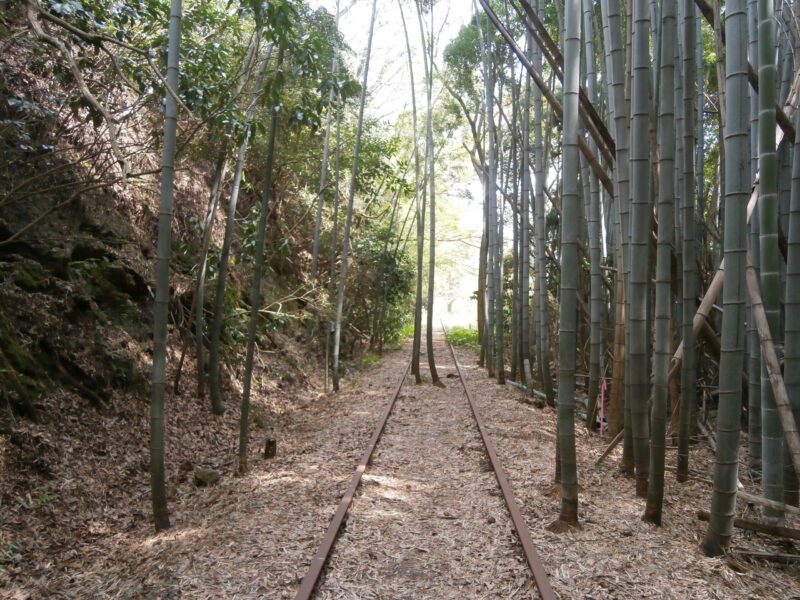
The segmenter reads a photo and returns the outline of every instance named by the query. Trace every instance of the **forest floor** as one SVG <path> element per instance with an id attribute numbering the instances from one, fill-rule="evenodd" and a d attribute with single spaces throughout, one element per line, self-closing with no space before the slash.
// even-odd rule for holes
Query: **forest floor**
<path id="1" fill-rule="evenodd" d="M 407 346 L 347 382 L 340 395 L 322 395 L 297 404 L 272 432 L 278 440 L 278 457 L 254 462 L 247 477 L 224 477 L 216 487 L 183 489 L 172 507 L 173 528 L 155 536 L 144 518 L 125 530 L 111 531 L 90 543 L 75 543 L 68 555 L 63 553 L 26 578 L 22 572 L 0 596 L 17 600 L 46 598 L 207 599 L 292 598 L 381 413 L 407 364 Z M 437 363 L 445 390 L 406 381 L 315 595 L 319 599 L 370 598 L 538 598 L 478 435 L 450 355 L 440 340 L 436 347 Z M 498 386 L 476 367 L 473 352 L 457 349 L 464 374 L 488 426 L 557 595 L 566 599 L 659 599 L 800 598 L 800 580 L 796 568 L 747 562 L 735 571 L 725 560 L 705 558 L 697 548 L 706 525 L 696 519 L 696 510 L 708 508 L 709 485 L 694 481 L 679 485 L 668 475 L 663 526 L 658 529 L 639 520 L 645 503 L 635 496 L 633 482 L 617 472 L 619 448 L 597 468 L 595 462 L 605 447 L 604 441 L 577 425 L 581 531 L 553 534 L 546 527 L 558 516 L 559 498 L 552 493 L 555 411 L 529 406 L 516 388 Z M 692 468 L 708 473 L 714 460 L 706 443 L 692 446 Z M 779 549 L 769 538 L 736 532 L 734 544 L 755 549 Z"/>

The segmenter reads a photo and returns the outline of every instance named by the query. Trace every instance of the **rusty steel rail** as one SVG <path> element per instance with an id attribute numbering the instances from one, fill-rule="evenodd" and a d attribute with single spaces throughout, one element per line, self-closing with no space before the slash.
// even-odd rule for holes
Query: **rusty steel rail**
<path id="1" fill-rule="evenodd" d="M 501 490 L 513 524 L 538 590 L 542 600 L 556 600 L 557 598 L 550 584 L 547 574 L 535 549 L 529 531 L 515 499 L 512 489 L 498 456 L 493 442 L 488 434 L 486 426 L 478 410 L 467 385 L 453 346 L 445 341 L 449 348 L 465 393 L 499 486 Z M 391 413 L 410 369 L 410 363 L 404 373 L 378 422 L 376 428 L 341 500 L 338 508 L 329 524 L 322 541 L 296 594 L 295 600 L 310 600 L 323 569 L 331 553 L 346 515 Z"/>
<path id="2" fill-rule="evenodd" d="M 301 583 L 294 600 L 307 600 L 311 598 L 323 568 L 329 557 L 360 482 L 380 438 L 410 369 L 411 364 L 409 363 L 394 392 L 378 422 L 376 428 L 341 500 L 338 509 L 331 520 L 321 543 Z"/>
<path id="3" fill-rule="evenodd" d="M 479 430 L 481 437 L 512 520 L 513 524 L 540 595 L 543 600 L 556 600 L 557 598 L 550 584 L 548 576 L 534 546 L 528 529 L 515 498 L 513 491 L 497 454 L 493 441 L 488 435 L 487 428 L 478 410 L 467 385 L 452 344 L 446 342 L 449 348 L 466 396 Z"/>

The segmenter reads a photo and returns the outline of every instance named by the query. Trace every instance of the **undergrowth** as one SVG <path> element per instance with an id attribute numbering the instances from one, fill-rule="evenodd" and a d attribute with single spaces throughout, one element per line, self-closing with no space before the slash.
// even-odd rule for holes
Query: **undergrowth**
<path id="1" fill-rule="evenodd" d="M 446 333 L 446 341 L 456 346 L 462 346 L 470 348 L 476 351 L 480 349 L 479 339 L 477 330 L 472 327 L 467 327 L 455 326 L 448 329 Z"/>

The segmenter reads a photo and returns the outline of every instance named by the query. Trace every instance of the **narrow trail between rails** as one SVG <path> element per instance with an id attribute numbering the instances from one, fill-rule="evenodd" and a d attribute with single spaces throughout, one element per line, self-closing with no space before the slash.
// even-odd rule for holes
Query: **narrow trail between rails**
<path id="1" fill-rule="evenodd" d="M 340 526 L 335 516 L 325 541 L 337 530 L 340 534 L 314 598 L 540 598 L 555 598 L 531 546 L 532 560 L 542 592 L 541 597 L 529 570 L 480 435 L 457 367 L 440 331 L 434 342 L 444 389 L 427 385 L 415 387 L 406 372 L 404 385 L 394 392 L 397 398 L 374 454 L 347 516 Z M 296 598 L 308 598 L 313 584 L 308 574 Z M 319 568 L 324 550 L 315 556 L 310 573 Z M 344 514 L 341 504 L 336 516 Z"/>

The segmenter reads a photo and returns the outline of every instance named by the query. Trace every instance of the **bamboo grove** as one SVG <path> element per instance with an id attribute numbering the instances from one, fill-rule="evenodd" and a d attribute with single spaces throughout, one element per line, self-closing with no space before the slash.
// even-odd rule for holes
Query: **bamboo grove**
<path id="1" fill-rule="evenodd" d="M 238 475 L 248 472 L 250 403 L 258 345 L 264 331 L 262 294 L 265 286 L 265 261 L 268 253 L 267 226 L 277 188 L 273 182 L 280 128 L 300 138 L 322 138 L 322 156 L 310 158 L 320 166 L 313 202 L 313 233 L 309 241 L 310 279 L 301 282 L 302 295 L 286 300 L 300 300 L 307 309 L 295 318 L 303 324 L 305 341 L 324 355 L 326 391 L 330 372 L 333 392 L 339 392 L 345 356 L 352 357 L 354 344 L 368 339 L 369 349 L 382 352 L 385 341 L 397 338 L 407 309 L 412 275 L 405 252 L 416 224 L 418 277 L 415 319 L 415 373 L 418 378 L 421 341 L 421 280 L 426 198 L 429 209 L 430 240 L 435 240 L 435 194 L 432 111 L 432 43 L 423 18 L 428 14 L 433 18 L 432 7 L 415 6 L 423 52 L 428 102 L 427 106 L 424 169 L 420 165 L 417 114 L 413 111 L 414 184 L 406 180 L 409 163 L 397 136 L 384 140 L 365 116 L 378 1 L 373 0 L 360 83 L 349 78 L 342 56 L 345 46 L 338 30 L 340 12 L 337 6 L 333 28 L 302 23 L 303 3 L 249 5 L 255 27 L 244 58 L 240 92 L 250 85 L 230 189 L 225 224 L 225 234 L 217 263 L 216 294 L 209 332 L 208 368 L 203 364 L 206 342 L 203 294 L 209 226 L 221 192 L 227 161 L 227 141 L 216 163 L 195 296 L 197 325 L 194 329 L 198 362 L 198 394 L 203 397 L 207 370 L 212 412 L 224 413 L 221 357 L 227 270 L 234 234 L 238 195 L 241 189 L 248 149 L 260 126 L 265 138 L 261 202 L 254 206 L 251 283 L 246 333 L 239 420 Z M 164 372 L 168 278 L 171 194 L 173 186 L 168 166 L 162 170 L 161 225 L 159 229 L 159 274 L 156 317 L 153 397 L 151 403 L 151 468 L 153 509 L 157 531 L 170 526 L 164 491 Z M 306 103 L 283 109 L 286 88 L 297 84 L 298 75 L 317 82 L 317 89 L 307 90 Z M 170 165 L 174 151 L 175 101 L 167 94 L 163 164 Z M 300 120 L 309 109 L 319 119 L 310 123 L 309 131 L 292 131 L 285 121 L 294 113 Z M 170 42 L 180 38 L 180 1 L 173 0 Z M 434 243 L 429 248 L 428 307 L 433 304 Z M 438 383 L 432 358 L 432 311 L 428 311 L 427 340 L 434 385 Z M 170 45 L 168 77 L 177 78 L 176 49 Z M 344 126 L 352 127 L 352 138 L 344 141 Z M 305 48 L 308 39 L 314 40 L 317 47 Z M 346 339 L 352 344 L 349 353 L 343 347 Z M 330 227 L 323 226 L 332 209 Z M 359 267 L 356 279 L 349 270 Z M 268 90 L 264 83 L 271 68 Z M 379 214 L 369 214 L 373 204 Z"/>
<path id="2" fill-rule="evenodd" d="M 473 20 L 446 49 L 444 82 L 452 107 L 470 126 L 464 144 L 485 190 L 477 314 L 482 366 L 501 384 L 507 379 L 557 406 L 558 447 L 554 479 L 561 487 L 562 505 L 554 531 L 579 526 L 580 505 L 575 443 L 576 406 L 586 413 L 585 427 L 595 430 L 603 413 L 612 444 L 622 443 L 621 469 L 645 501 L 642 519 L 659 526 L 664 518 L 664 488 L 690 479 L 693 441 L 705 430 L 717 443 L 709 526 L 701 545 L 708 555 L 724 554 L 730 543 L 742 469 L 750 470 L 761 488 L 746 496 L 762 505 L 766 521 L 778 524 L 798 503 L 800 388 L 800 160 L 795 139 L 798 71 L 794 61 L 800 37 L 797 4 L 778 0 L 677 1 L 619 0 L 478 0 Z"/>
<path id="3" fill-rule="evenodd" d="M 234 470 L 246 474 L 253 451 L 250 427 L 256 416 L 251 400 L 264 392 L 264 381 L 274 376 L 264 364 L 265 355 L 279 356 L 297 377 L 297 356 L 320 358 L 335 391 L 363 355 L 399 341 L 413 308 L 415 239 L 435 238 L 434 210 L 435 196 L 432 106 L 433 64 L 425 61 L 428 105 L 413 114 L 413 133 L 365 114 L 374 75 L 369 68 L 374 24 L 381 3 L 371 0 L 370 35 L 365 47 L 349 47 L 339 29 L 340 10 L 329 11 L 302 0 L 224 2 L 153 0 L 126 3 L 19 0 L 0 7 L 3 48 L 13 48 L 3 90 L 2 175 L 9 184 L 0 200 L 1 246 L 10 252 L 34 239 L 41 225 L 97 189 L 144 210 L 147 234 L 156 232 L 152 331 L 140 333 L 140 340 L 152 354 L 149 462 L 155 529 L 170 527 L 167 482 L 176 464 L 169 450 L 170 400 L 188 386 L 213 415 L 237 413 L 239 428 Z M 401 5 L 409 16 L 407 35 L 431 53 L 432 7 L 406 2 Z M 67 266 L 88 279 L 115 265 L 94 256 Z M 13 411 L 35 420 L 34 393 L 22 384 Z M 418 264 L 430 258 L 431 282 L 434 254 L 418 245 Z M 288 339 L 304 348 L 292 353 L 282 347 Z M 4 366 L 3 375 L 21 370 L 18 362 Z M 418 304 L 417 349 L 423 339 Z M 75 190 L 62 201 L 53 190 Z M 354 76 L 348 64 L 364 65 Z"/>
<path id="4" fill-rule="evenodd" d="M 250 402 L 261 349 L 289 319 L 302 330 L 301 341 L 319 354 L 336 390 L 358 343 L 378 350 L 397 337 L 413 309 L 412 374 L 422 384 L 424 352 L 431 384 L 440 386 L 433 348 L 437 266 L 437 200 L 441 200 L 446 144 L 457 137 L 484 191 L 476 300 L 481 367 L 500 384 L 513 383 L 557 408 L 558 442 L 553 474 L 563 496 L 554 531 L 578 526 L 581 512 L 575 438 L 576 418 L 592 431 L 601 426 L 622 449 L 620 467 L 644 502 L 643 519 L 658 526 L 664 517 L 664 489 L 692 478 L 692 443 L 704 431 L 716 440 L 716 462 L 704 552 L 717 556 L 730 546 L 737 498 L 744 493 L 762 506 L 766 521 L 777 523 L 800 502 L 800 144 L 797 135 L 800 70 L 793 59 L 800 40 L 799 5 L 783 0 L 473 0 L 474 16 L 444 48 L 436 37 L 446 17 L 436 1 L 366 0 L 371 12 L 365 48 L 349 48 L 339 31 L 340 5 L 334 15 L 300 0 L 213 2 L 151 0 L 110 7 L 109 2 L 5 2 L 3 26 L 16 29 L 10 43 L 26 44 L 33 67 L 63 88 L 64 102 L 34 92 L 3 107 L 5 171 L 21 168 L 0 203 L 5 208 L 48 191 L 48 172 L 72 172 L 74 194 L 0 241 L 9 246 L 81 194 L 102 186 L 123 193 L 152 175 L 159 177 L 152 368 L 150 467 L 155 528 L 167 528 L 165 399 L 179 387 L 185 356 L 194 354 L 197 396 L 217 415 L 238 406 L 241 428 L 236 460 L 239 473 L 248 471 Z M 364 113 L 375 75 L 370 66 L 376 18 L 390 1 L 399 8 L 410 91 L 408 123 L 391 132 Z M 192 236 L 174 238 L 176 216 L 190 220 L 174 191 L 190 163 L 205 165 L 210 183 Z M 89 122 L 103 142 L 83 149 L 75 141 Z M 748 469 L 760 488 L 743 492 L 739 474 Z M 183 295 L 169 285 L 177 271 L 189 282 Z M 55 167 L 46 162 L 54 148 L 66 159 Z M 348 72 L 347 59 L 363 64 L 356 77 Z M 177 342 L 178 365 L 167 364 Z"/>

